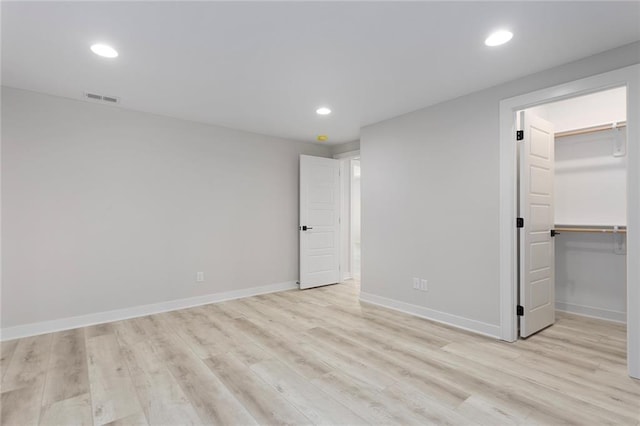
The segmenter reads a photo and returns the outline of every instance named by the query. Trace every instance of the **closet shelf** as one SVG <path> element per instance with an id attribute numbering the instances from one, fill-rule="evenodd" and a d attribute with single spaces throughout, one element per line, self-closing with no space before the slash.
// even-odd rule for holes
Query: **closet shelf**
<path id="1" fill-rule="evenodd" d="M 560 132 L 555 133 L 555 138 L 559 138 L 576 135 L 587 134 L 604 131 L 617 129 L 621 129 L 626 127 L 626 121 L 616 123 L 601 125 L 578 129 L 571 130 Z"/>
<path id="2" fill-rule="evenodd" d="M 618 233 L 622 234 L 627 233 L 626 226 L 602 226 L 598 225 L 594 226 L 582 225 L 577 226 L 569 225 L 557 225 L 554 229 L 555 231 L 560 233 L 563 232 L 593 233 Z"/>

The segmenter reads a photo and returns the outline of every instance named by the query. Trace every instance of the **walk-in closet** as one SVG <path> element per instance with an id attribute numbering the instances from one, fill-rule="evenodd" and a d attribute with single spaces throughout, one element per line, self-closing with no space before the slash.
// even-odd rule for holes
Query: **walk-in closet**
<path id="1" fill-rule="evenodd" d="M 536 211 L 543 211 L 536 195 L 535 180 L 543 182 L 541 169 L 551 183 L 538 184 L 539 188 L 548 188 L 549 202 L 544 204 L 544 217 L 552 223 L 550 235 L 544 239 L 522 244 L 521 269 L 527 271 L 519 276 L 529 287 L 520 286 L 520 292 L 547 304 L 550 309 L 624 323 L 626 319 L 626 230 L 627 193 L 626 88 L 621 87 L 538 106 L 525 111 L 521 120 L 533 120 L 550 130 L 549 168 L 536 165 L 536 130 L 532 131 L 532 151 L 524 154 L 521 147 L 519 175 L 521 182 L 531 180 L 526 187 L 525 202 L 530 195 L 529 204 L 524 205 L 522 186 L 519 194 L 522 217 L 531 212 L 531 220 L 536 221 Z M 532 158 L 533 163 L 523 168 L 523 156 Z M 541 328 L 553 323 L 552 311 Z M 541 269 L 548 269 L 548 275 L 540 275 Z M 551 259 L 547 263 L 543 257 L 550 255 Z M 527 235 L 535 235 L 534 228 Z"/>

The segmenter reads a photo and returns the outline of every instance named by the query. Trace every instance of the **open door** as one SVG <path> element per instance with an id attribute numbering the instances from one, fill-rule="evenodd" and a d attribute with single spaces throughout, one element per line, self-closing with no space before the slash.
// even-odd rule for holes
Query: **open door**
<path id="1" fill-rule="evenodd" d="M 523 131 L 523 139 L 519 157 L 520 182 L 519 189 L 520 204 L 519 208 L 520 216 L 523 220 L 520 236 L 520 285 L 519 292 L 520 336 L 527 337 L 554 323 L 555 319 L 555 299 L 554 240 L 552 234 L 554 223 L 554 190 L 553 186 L 554 168 L 554 132 L 553 125 L 526 111 L 521 114 L 521 127 Z"/>
<path id="2" fill-rule="evenodd" d="M 299 228 L 300 240 L 300 289 L 336 283 L 340 282 L 339 245 L 340 241 L 339 224 L 340 201 L 339 170 L 339 160 L 310 156 L 300 155 L 300 224 Z"/>

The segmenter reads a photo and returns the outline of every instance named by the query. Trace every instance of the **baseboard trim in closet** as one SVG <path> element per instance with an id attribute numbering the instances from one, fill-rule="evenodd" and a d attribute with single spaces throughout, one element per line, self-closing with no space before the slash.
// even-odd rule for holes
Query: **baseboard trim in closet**
<path id="1" fill-rule="evenodd" d="M 253 287 L 245 289 L 217 293 L 150 304 L 89 314 L 4 328 L 0 332 L 0 341 L 3 341 L 72 329 L 160 313 L 225 301 L 249 297 L 257 295 L 289 290 L 298 288 L 296 281 L 290 281 L 268 285 Z"/>
<path id="2" fill-rule="evenodd" d="M 500 326 L 487 323 L 424 307 L 368 293 L 360 292 L 360 301 L 369 303 L 398 311 L 429 320 L 448 325 L 458 328 L 498 339 L 500 338 Z"/>
<path id="3" fill-rule="evenodd" d="M 612 321 L 625 324 L 627 316 L 625 312 L 615 311 L 594 307 L 555 301 L 556 310 L 588 317 Z"/>

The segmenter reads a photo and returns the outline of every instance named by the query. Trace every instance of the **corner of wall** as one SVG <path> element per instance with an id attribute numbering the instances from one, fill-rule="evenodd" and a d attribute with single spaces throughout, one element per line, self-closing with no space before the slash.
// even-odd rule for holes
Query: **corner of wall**
<path id="1" fill-rule="evenodd" d="M 334 157 L 340 154 L 353 151 L 356 151 L 360 149 L 360 140 L 356 140 L 354 141 L 348 142 L 340 144 L 334 145 L 329 146 L 330 150 L 330 155 Z"/>

